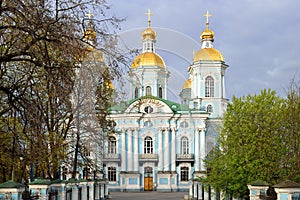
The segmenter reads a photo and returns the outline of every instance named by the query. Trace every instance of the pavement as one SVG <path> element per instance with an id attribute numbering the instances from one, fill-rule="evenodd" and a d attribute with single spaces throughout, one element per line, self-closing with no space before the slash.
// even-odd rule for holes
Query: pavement
<path id="1" fill-rule="evenodd" d="M 164 192 L 150 191 L 148 192 L 111 192 L 110 195 L 112 200 L 158 200 L 156 199 L 162 200 L 166 200 L 170 199 L 177 200 L 183 200 L 185 195 L 188 195 L 188 192 Z"/>

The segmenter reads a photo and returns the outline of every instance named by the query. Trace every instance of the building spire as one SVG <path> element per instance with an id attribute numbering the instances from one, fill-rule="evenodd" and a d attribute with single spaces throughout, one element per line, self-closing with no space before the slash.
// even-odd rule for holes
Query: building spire
<path id="1" fill-rule="evenodd" d="M 148 16 L 148 27 L 150 27 L 151 19 L 151 15 L 153 15 L 153 12 L 152 14 L 149 8 L 147 12 L 147 13 L 144 14 Z"/>
<path id="2" fill-rule="evenodd" d="M 86 31 L 84 31 L 84 36 L 85 38 L 90 44 L 95 45 L 96 43 L 96 32 L 92 26 L 92 17 L 94 16 L 91 12 L 90 10 L 89 13 L 86 14 L 86 15 L 88 18 L 88 25 Z"/>

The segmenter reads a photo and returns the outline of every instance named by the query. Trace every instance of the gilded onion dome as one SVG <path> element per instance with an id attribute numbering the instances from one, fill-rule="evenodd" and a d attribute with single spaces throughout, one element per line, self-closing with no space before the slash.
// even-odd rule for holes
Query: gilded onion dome
<path id="1" fill-rule="evenodd" d="M 206 39 L 213 40 L 214 40 L 214 32 L 209 29 L 208 30 L 208 25 L 205 30 L 201 33 L 201 41 L 208 40 Z"/>
<path id="2" fill-rule="evenodd" d="M 132 63 L 131 68 L 135 68 L 143 66 L 158 66 L 162 68 L 166 68 L 165 62 L 163 60 L 159 55 L 153 52 L 145 52 L 139 55 L 134 59 Z"/>
<path id="3" fill-rule="evenodd" d="M 209 25 L 208 18 L 213 15 L 208 13 L 208 10 L 207 12 L 204 16 L 206 17 L 206 28 L 201 34 L 202 49 L 195 53 L 194 56 L 193 62 L 202 61 L 219 61 L 224 62 L 224 60 L 223 56 L 217 49 L 213 48 L 212 44 L 214 41 L 214 33 L 213 31 L 209 29 Z"/>
<path id="4" fill-rule="evenodd" d="M 156 33 L 150 26 L 151 21 L 150 18 L 151 15 L 150 8 L 147 13 L 148 17 L 148 27 L 142 32 L 143 44 L 143 49 L 142 53 L 135 58 L 132 63 L 131 68 L 137 68 L 143 66 L 157 66 L 162 68 L 166 68 L 165 61 L 164 63 L 163 59 L 156 53 L 155 52 Z"/>
<path id="5" fill-rule="evenodd" d="M 190 78 L 188 78 L 184 84 L 182 89 L 188 89 L 192 88 L 192 82 Z"/>
<path id="6" fill-rule="evenodd" d="M 223 56 L 217 49 L 213 48 L 206 48 L 202 49 L 195 53 L 194 57 L 193 62 L 196 62 L 201 60 L 216 61 L 222 61 L 223 63 L 224 59 Z"/>
<path id="7" fill-rule="evenodd" d="M 84 35 L 85 39 L 92 41 L 96 40 L 96 32 L 93 28 L 92 25 L 91 18 L 93 15 L 94 14 L 88 13 L 87 15 L 89 19 L 88 18 L 88 23 L 87 30 L 84 31 Z"/>
<path id="8" fill-rule="evenodd" d="M 152 28 L 151 30 L 150 25 L 148 25 L 147 29 L 146 29 L 142 32 L 142 36 L 143 40 L 150 39 L 155 40 L 156 38 L 156 33 Z"/>

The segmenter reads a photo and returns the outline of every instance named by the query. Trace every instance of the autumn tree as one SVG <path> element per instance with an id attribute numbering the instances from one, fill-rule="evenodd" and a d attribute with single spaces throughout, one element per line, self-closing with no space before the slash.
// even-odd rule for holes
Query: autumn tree
<path id="1" fill-rule="evenodd" d="M 105 12 L 109 7 L 105 0 L 77 0 L 73 1 L 63 0 L 31 0 L 13 1 L 5 0 L 0 2 L 0 17 L 1 21 L 0 30 L 0 115 L 2 123 L 10 121 L 21 125 L 21 131 L 16 131 L 12 134 L 6 129 L 7 125 L 0 127 L 1 138 L 13 137 L 8 139 L 14 141 L 22 147 L 16 154 L 16 148 L 1 149 L 8 154 L 24 159 L 24 165 L 35 164 L 37 174 L 53 179 L 57 179 L 61 161 L 65 159 L 66 149 L 65 141 L 73 121 L 73 113 L 71 101 L 71 95 L 75 79 L 75 70 L 81 66 L 82 60 L 87 51 L 86 47 L 87 43 L 84 39 L 88 29 L 86 16 L 88 10 L 95 11 L 94 29 L 97 33 L 99 43 L 95 47 L 102 51 L 107 59 L 106 65 L 114 72 L 119 72 L 118 67 L 126 61 L 114 46 L 114 33 L 111 29 L 117 28 L 119 20 L 114 17 L 106 17 Z M 1 165 L 0 170 L 4 174 L 13 174 L 12 163 L 5 163 L 6 155 L 0 154 Z M 2 177 L 1 181 L 5 181 L 8 177 Z M 12 112 L 15 119 L 11 120 Z"/>

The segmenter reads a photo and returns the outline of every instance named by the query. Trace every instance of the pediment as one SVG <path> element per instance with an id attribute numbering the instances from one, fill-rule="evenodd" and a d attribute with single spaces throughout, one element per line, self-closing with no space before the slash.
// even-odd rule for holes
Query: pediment
<path id="1" fill-rule="evenodd" d="M 141 98 L 143 99 L 138 99 L 129 105 L 130 106 L 126 109 L 125 113 L 143 113 L 147 114 L 154 113 L 173 113 L 173 110 L 164 102 L 158 99 L 150 98 Z M 175 104 L 172 106 L 176 106 Z M 172 108 L 175 109 L 177 108 Z"/>

